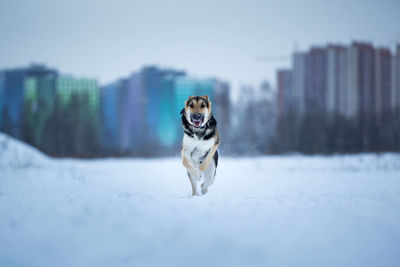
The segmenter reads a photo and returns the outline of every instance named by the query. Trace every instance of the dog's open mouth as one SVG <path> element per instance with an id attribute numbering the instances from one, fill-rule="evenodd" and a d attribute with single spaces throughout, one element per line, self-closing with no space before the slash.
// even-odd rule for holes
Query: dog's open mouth
<path id="1" fill-rule="evenodd" d="M 194 127 L 199 128 L 201 125 L 203 121 L 203 119 L 192 119 L 192 124 L 193 122 Z"/>

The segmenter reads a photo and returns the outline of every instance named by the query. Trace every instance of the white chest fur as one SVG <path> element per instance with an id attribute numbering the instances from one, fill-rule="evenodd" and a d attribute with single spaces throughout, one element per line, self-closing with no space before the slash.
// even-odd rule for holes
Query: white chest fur
<path id="1" fill-rule="evenodd" d="M 184 152 L 186 157 L 191 160 L 193 164 L 197 165 L 199 164 L 201 160 L 203 160 L 206 155 L 207 152 L 214 146 L 215 142 L 215 138 L 211 138 L 208 140 L 199 140 L 194 137 L 190 137 L 185 134 L 183 138 L 183 146 Z"/>

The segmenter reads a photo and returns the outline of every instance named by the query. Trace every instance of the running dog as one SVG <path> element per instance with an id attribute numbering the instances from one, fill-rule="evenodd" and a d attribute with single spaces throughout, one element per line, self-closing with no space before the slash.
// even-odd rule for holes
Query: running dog
<path id="1" fill-rule="evenodd" d="M 180 113 L 182 116 L 182 125 L 184 132 L 183 141 L 181 149 L 181 153 L 183 164 L 186 169 L 191 183 L 193 196 L 198 195 L 197 188 L 197 181 L 200 181 L 203 177 L 203 182 L 201 185 L 201 193 L 206 194 L 210 185 L 213 184 L 218 162 L 218 154 L 217 149 L 220 143 L 219 133 L 217 127 L 217 122 L 214 118 L 211 112 L 211 102 L 208 96 L 190 96 L 185 102 L 185 108 L 182 109 Z"/>

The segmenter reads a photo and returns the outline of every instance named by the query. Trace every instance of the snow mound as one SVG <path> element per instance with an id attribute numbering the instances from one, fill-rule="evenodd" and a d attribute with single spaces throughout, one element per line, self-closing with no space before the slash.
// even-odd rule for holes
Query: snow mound
<path id="1" fill-rule="evenodd" d="M 3 133 L 0 133 L 0 167 L 23 167 L 38 166 L 42 165 L 49 160 L 47 156 L 35 148 L 29 145 L 7 135 Z"/>

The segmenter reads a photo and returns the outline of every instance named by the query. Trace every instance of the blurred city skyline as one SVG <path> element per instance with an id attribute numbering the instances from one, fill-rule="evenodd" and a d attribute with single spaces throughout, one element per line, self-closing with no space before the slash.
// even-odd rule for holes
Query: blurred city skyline
<path id="1" fill-rule="evenodd" d="M 277 69 L 278 91 L 273 90 L 269 82 L 264 82 L 260 87 L 242 86 L 239 93 L 239 102 L 232 101 L 232 91 L 229 82 L 213 77 L 199 79 L 190 75 L 183 69 L 173 69 L 160 66 L 144 66 L 138 71 L 107 84 L 100 84 L 98 80 L 66 75 L 56 69 L 40 65 L 33 65 L 22 68 L 0 70 L 0 130 L 35 146 L 53 156 L 97 157 L 102 156 L 175 156 L 179 149 L 182 132 L 179 113 L 188 97 L 192 95 L 208 95 L 213 103 L 213 113 L 217 119 L 224 142 L 220 148 L 223 153 L 234 155 L 250 155 L 298 152 L 310 154 L 317 153 L 342 153 L 400 151 L 400 125 L 398 120 L 400 112 L 400 43 L 395 51 L 375 46 L 371 43 L 358 41 L 348 45 L 316 44 L 306 51 L 297 51 L 292 58 L 292 68 Z"/>
<path id="2" fill-rule="evenodd" d="M 363 40 L 371 42 L 378 47 L 384 46 L 393 49 L 396 42 L 400 41 L 399 17 L 400 1 L 333 1 L 307 1 L 307 3 L 290 1 L 204 1 L 200 2 L 176 1 L 119 1 L 112 4 L 107 1 L 2 1 L 0 3 L 0 30 L 3 35 L 0 53 L 0 69 L 25 66 L 35 62 L 44 62 L 59 69 L 65 73 L 96 78 L 103 84 L 108 83 L 127 75 L 145 65 L 157 65 L 178 69 L 184 69 L 201 77 L 218 77 L 231 83 L 234 97 L 241 85 L 246 84 L 258 87 L 265 79 L 276 86 L 275 71 L 279 68 L 291 67 L 291 54 L 296 50 L 307 50 L 314 44 L 335 43 L 348 44 L 355 40 Z"/>

